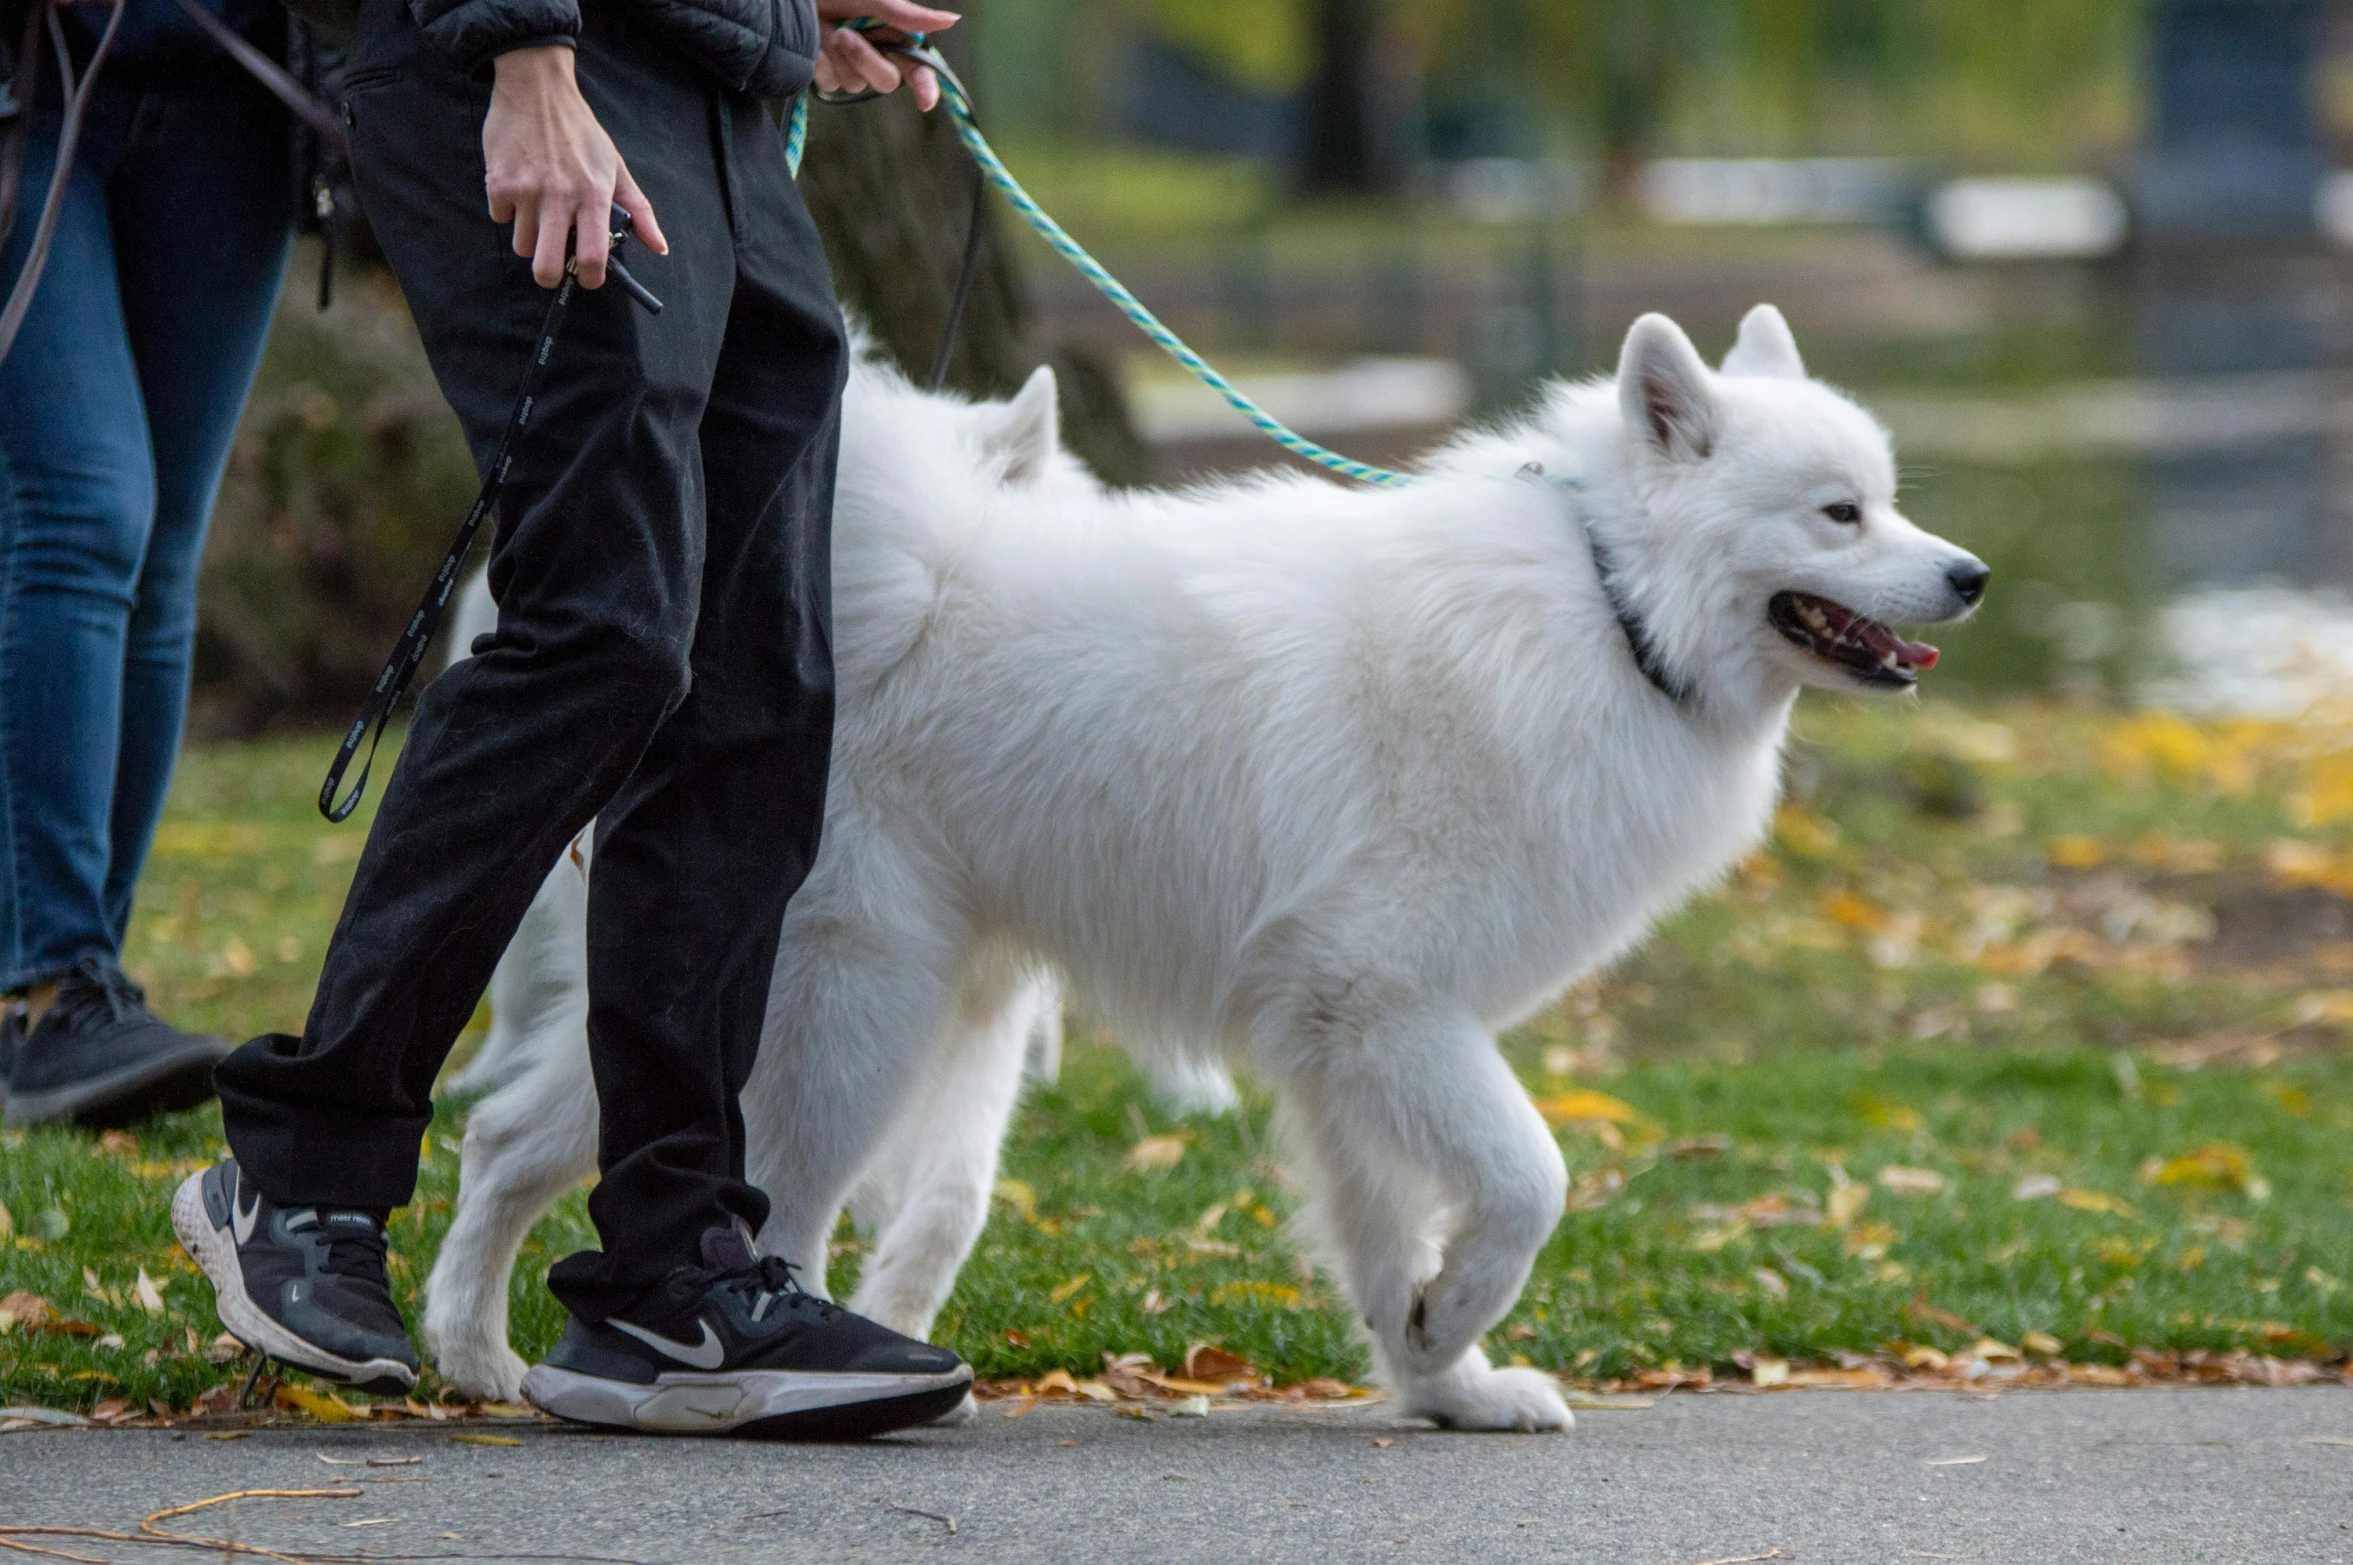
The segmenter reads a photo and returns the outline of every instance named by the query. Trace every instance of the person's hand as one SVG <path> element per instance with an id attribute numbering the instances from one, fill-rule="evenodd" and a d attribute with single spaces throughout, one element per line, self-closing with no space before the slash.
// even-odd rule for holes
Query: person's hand
<path id="1" fill-rule="evenodd" d="M 517 49 L 496 57 L 494 89 L 483 129 L 488 205 L 494 222 L 512 222 L 514 253 L 532 258 L 534 277 L 542 287 L 555 288 L 564 274 L 568 239 L 573 239 L 580 285 L 591 290 L 603 286 L 610 243 L 611 208 L 617 204 L 632 215 L 635 235 L 658 255 L 669 250 L 652 207 L 581 94 L 575 78 L 575 50 L 558 44 Z"/>
<path id="2" fill-rule="evenodd" d="M 936 74 L 928 66 L 905 64 L 875 48 L 857 29 L 828 25 L 855 18 L 871 18 L 899 34 L 936 33 L 956 24 L 960 15 L 901 0 L 815 0 L 824 37 L 814 72 L 818 87 L 832 94 L 867 89 L 888 94 L 907 80 L 920 110 L 929 111 L 939 102 L 940 89 Z"/>

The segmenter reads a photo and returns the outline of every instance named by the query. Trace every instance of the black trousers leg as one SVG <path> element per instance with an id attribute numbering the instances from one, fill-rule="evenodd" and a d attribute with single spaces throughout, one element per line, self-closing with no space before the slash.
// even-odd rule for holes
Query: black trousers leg
<path id="1" fill-rule="evenodd" d="M 781 908 L 813 852 L 829 734 L 830 672 L 824 621 L 824 548 L 842 348 L 821 252 L 789 186 L 747 181 L 774 154 L 766 117 L 613 11 L 596 11 L 578 50 L 581 87 L 662 216 L 673 254 L 630 261 L 670 308 L 648 318 L 613 288 L 577 298 L 510 476 L 490 569 L 502 612 L 495 637 L 426 691 L 362 859 L 303 1035 L 257 1038 L 220 1068 L 225 1125 L 240 1162 L 277 1201 L 395 1207 L 410 1198 L 432 1081 L 545 872 L 584 823 L 605 812 L 613 873 L 592 893 L 592 1031 L 608 1123 L 599 1214 L 657 1212 L 659 1223 L 612 1217 L 603 1266 L 581 1303 L 695 1260 L 701 1230 L 762 1208 L 744 1183 L 733 1095 L 752 1059 Z M 366 0 L 349 114 L 361 191 L 445 391 L 483 461 L 504 425 L 547 298 L 483 211 L 480 130 L 489 86 L 461 76 L 422 42 L 401 0 Z"/>

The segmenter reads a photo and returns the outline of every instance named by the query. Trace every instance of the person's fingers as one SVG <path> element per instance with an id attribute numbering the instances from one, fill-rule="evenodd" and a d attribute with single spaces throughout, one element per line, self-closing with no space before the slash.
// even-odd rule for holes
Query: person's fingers
<path id="1" fill-rule="evenodd" d="M 845 89 L 845 82 L 829 48 L 821 48 L 816 61 L 814 75 L 815 84 L 820 91 L 830 94 L 839 94 Z"/>
<path id="2" fill-rule="evenodd" d="M 908 72 L 908 82 L 916 103 L 920 110 L 928 112 L 937 106 L 941 96 L 941 89 L 936 73 L 928 66 L 916 65 Z"/>
<path id="3" fill-rule="evenodd" d="M 856 32 L 848 29 L 836 29 L 827 45 L 848 74 L 877 92 L 886 94 L 897 89 L 902 79 L 899 68 Z"/>
<path id="4" fill-rule="evenodd" d="M 914 3 L 910 0 L 866 0 L 864 13 L 883 23 L 911 33 L 941 31 L 953 26 L 961 19 L 960 14 Z"/>
<path id="5" fill-rule="evenodd" d="M 613 200 L 633 218 L 633 233 L 652 253 L 666 255 L 669 247 L 655 214 L 654 208 L 624 164 L 620 169 Z"/>
<path id="6" fill-rule="evenodd" d="M 541 210 L 532 255 L 532 269 L 535 280 L 544 288 L 554 288 L 561 282 L 565 267 L 567 244 L 571 228 L 571 210 L 551 201 Z"/>
<path id="7" fill-rule="evenodd" d="M 540 209 L 536 201 L 526 198 L 518 198 L 507 202 L 513 219 L 512 244 L 516 255 L 528 257 L 536 252 L 540 213 Z"/>
<path id="8" fill-rule="evenodd" d="M 611 211 L 617 191 L 601 193 L 592 188 L 582 198 L 574 213 L 576 274 L 582 287 L 593 290 L 602 286 L 606 278 L 606 263 L 610 248 Z"/>

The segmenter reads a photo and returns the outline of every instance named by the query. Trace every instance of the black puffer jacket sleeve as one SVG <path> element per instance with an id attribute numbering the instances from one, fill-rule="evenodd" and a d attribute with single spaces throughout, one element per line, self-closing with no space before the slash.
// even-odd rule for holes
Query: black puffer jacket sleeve
<path id="1" fill-rule="evenodd" d="M 662 34 L 730 89 L 766 98 L 785 98 L 804 89 L 812 78 L 819 35 L 814 0 L 594 0 L 628 7 L 650 28 Z M 580 0 L 409 0 L 413 15 L 430 42 L 468 72 L 510 50 L 531 45 L 570 42 L 581 28 Z"/>
<path id="2" fill-rule="evenodd" d="M 581 20 L 578 0 L 409 0 L 411 11 L 428 41 L 468 73 L 513 49 L 534 45 L 570 43 L 580 31 Z"/>

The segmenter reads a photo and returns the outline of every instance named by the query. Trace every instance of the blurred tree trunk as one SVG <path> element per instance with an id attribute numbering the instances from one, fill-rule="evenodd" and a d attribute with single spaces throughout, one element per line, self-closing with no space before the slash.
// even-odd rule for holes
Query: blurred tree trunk
<path id="1" fill-rule="evenodd" d="M 893 360 L 920 384 L 933 362 L 958 277 L 979 174 L 945 110 L 920 115 L 905 93 L 845 107 L 815 104 L 800 186 L 827 247 L 839 297 Z M 1065 443 L 1109 483 L 1134 485 L 1152 478 L 1152 456 L 1131 426 L 1116 379 L 1092 356 L 1069 348 L 1043 350 L 1034 339 L 1020 270 L 1004 240 L 1003 208 L 993 196 L 982 212 L 983 252 L 980 271 L 949 362 L 947 386 L 975 397 L 1008 395 L 1040 362 L 1052 362 L 1059 380 Z"/>
<path id="2" fill-rule="evenodd" d="M 1308 120 L 1300 164 L 1300 187 L 1313 194 L 1368 195 L 1390 193 L 1403 183 L 1404 167 L 1387 123 L 1389 81 L 1379 56 L 1382 33 L 1378 0 L 1318 0 L 1315 33 L 1320 51 L 1309 91 Z"/>

